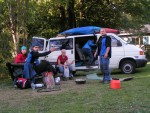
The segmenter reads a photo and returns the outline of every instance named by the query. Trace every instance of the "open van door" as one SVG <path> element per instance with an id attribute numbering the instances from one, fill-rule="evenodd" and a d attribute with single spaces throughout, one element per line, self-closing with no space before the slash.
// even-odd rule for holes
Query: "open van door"
<path id="1" fill-rule="evenodd" d="M 69 38 L 67 37 L 68 38 L 64 37 L 60 37 L 58 38 L 53 38 L 49 39 L 47 49 L 48 51 L 51 47 L 55 47 L 56 49 L 56 50 L 49 54 L 46 58 L 46 60 L 50 62 L 54 65 L 56 64 L 58 56 L 61 55 L 61 49 L 66 49 L 66 54 L 68 57 L 68 61 L 70 62 L 75 59 L 74 50 L 74 39 L 70 37 Z"/>
<path id="2" fill-rule="evenodd" d="M 31 47 L 33 43 L 38 43 L 40 45 L 39 52 L 40 53 L 45 52 L 46 51 L 46 47 L 47 43 L 46 45 L 46 39 L 41 37 L 34 37 L 32 38 L 32 42 Z M 45 57 L 39 57 L 39 59 L 40 61 L 45 59 Z M 30 51 L 32 49 L 30 46 Z"/>

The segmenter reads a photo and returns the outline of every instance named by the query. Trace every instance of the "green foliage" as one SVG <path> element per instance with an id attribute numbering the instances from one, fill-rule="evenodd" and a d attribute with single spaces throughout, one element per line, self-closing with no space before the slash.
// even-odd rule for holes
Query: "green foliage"
<path id="1" fill-rule="evenodd" d="M 13 9 L 13 15 L 12 15 L 14 20 L 16 33 L 18 40 L 19 46 L 17 45 L 18 47 L 23 44 L 26 45 L 28 41 L 27 40 L 31 39 L 32 36 L 40 36 L 48 38 L 52 37 L 61 32 L 70 28 L 75 27 L 85 26 L 92 25 L 103 27 L 106 27 L 122 29 L 140 29 L 141 26 L 150 22 L 150 0 L 94 0 L 58 0 L 4 0 L 0 0 L 0 29 L 1 37 L 5 34 L 9 36 L 7 37 L 11 37 L 9 41 L 13 47 L 14 44 L 12 36 L 13 34 L 11 30 L 10 23 L 10 5 L 12 5 Z"/>
<path id="2" fill-rule="evenodd" d="M 146 53 L 146 57 L 149 61 L 150 59 L 150 50 L 147 50 Z"/>

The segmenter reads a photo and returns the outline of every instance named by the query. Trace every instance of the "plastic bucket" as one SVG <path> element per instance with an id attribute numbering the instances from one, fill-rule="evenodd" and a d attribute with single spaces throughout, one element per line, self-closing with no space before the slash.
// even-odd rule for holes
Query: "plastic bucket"
<path id="1" fill-rule="evenodd" d="M 110 87 L 112 89 L 120 89 L 121 88 L 121 84 L 120 80 L 111 80 Z"/>

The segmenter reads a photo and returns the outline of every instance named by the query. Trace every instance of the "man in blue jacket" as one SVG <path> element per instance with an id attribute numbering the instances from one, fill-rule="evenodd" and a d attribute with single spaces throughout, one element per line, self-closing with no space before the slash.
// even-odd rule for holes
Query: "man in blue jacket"
<path id="1" fill-rule="evenodd" d="M 97 51 L 95 52 L 94 57 L 96 57 L 96 55 L 100 56 L 100 68 L 103 75 L 103 82 L 104 84 L 109 83 L 111 79 L 109 66 L 111 55 L 111 39 L 108 35 L 107 37 L 106 31 L 105 29 L 101 29 L 101 35 L 97 43 Z"/>
<path id="2" fill-rule="evenodd" d="M 38 59 L 40 57 L 45 56 L 49 54 L 55 50 L 55 48 L 51 48 L 49 51 L 41 53 L 38 52 L 39 50 L 40 45 L 37 43 L 33 43 L 32 46 L 32 51 L 29 53 L 24 65 L 24 70 L 23 74 L 26 79 L 31 79 L 32 81 L 33 82 L 34 82 L 34 78 L 37 74 L 41 74 L 41 73 L 46 71 L 53 72 L 55 75 L 56 73 L 53 67 L 49 62 L 45 61 L 40 63 Z"/>
<path id="3" fill-rule="evenodd" d="M 94 58 L 94 56 L 92 52 L 92 47 L 96 46 L 96 44 L 94 44 L 94 39 L 89 39 L 91 40 L 88 40 L 82 48 L 82 52 L 84 56 L 89 56 L 90 58 L 90 59 L 87 66 L 91 66 L 93 62 Z"/>

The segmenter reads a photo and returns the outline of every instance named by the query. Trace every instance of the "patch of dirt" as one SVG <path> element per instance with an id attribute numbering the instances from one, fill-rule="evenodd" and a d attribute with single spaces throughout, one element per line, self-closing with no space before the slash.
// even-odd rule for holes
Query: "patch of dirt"
<path id="1" fill-rule="evenodd" d="M 36 89 L 34 90 L 30 89 L 32 88 L 28 89 L 25 89 L 21 90 L 17 88 L 13 88 L 13 86 L 6 88 L 0 90 L 0 102 L 1 100 L 0 104 L 2 102 L 8 101 L 6 102 L 9 102 L 12 106 L 15 101 L 15 105 L 16 103 L 20 104 L 20 101 L 18 100 L 22 100 L 25 99 L 27 101 L 31 99 L 32 98 L 37 98 L 42 96 L 43 95 L 59 94 L 64 93 L 62 92 L 73 91 L 82 91 L 82 89 L 84 89 L 88 84 L 89 86 L 88 82 L 85 84 L 76 84 L 74 80 L 68 80 L 66 81 L 61 81 L 61 85 L 60 86 L 61 90 L 57 91 L 46 92 L 42 92 L 38 93 Z"/>

